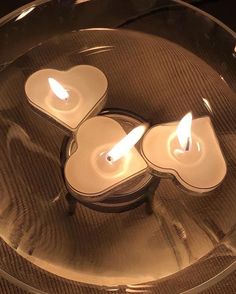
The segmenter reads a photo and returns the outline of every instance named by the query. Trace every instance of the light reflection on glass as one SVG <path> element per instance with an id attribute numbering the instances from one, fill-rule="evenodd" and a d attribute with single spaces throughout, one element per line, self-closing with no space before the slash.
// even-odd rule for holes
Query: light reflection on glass
<path id="1" fill-rule="evenodd" d="M 36 7 L 35 6 L 31 6 L 31 7 L 25 10 L 23 10 L 21 14 L 17 17 L 15 21 L 17 21 L 23 18 L 33 11 Z"/>
<path id="2" fill-rule="evenodd" d="M 213 113 L 213 111 L 210 103 L 208 99 L 204 98 L 202 98 L 203 101 L 205 106 L 209 112 Z"/>

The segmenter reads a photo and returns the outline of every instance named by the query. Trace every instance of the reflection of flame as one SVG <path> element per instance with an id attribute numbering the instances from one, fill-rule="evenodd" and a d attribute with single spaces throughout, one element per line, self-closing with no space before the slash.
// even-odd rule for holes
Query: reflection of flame
<path id="1" fill-rule="evenodd" d="M 75 0 L 75 4 L 77 5 L 78 4 L 82 4 L 80 3 L 91 1 L 89 0 Z"/>
<path id="2" fill-rule="evenodd" d="M 129 152 L 133 147 L 141 138 L 145 132 L 146 131 L 146 127 L 145 125 L 141 125 L 135 128 L 120 141 L 107 153 L 107 160 L 110 162 L 114 162 L 118 160 Z"/>
<path id="3" fill-rule="evenodd" d="M 87 56 L 101 53 L 110 51 L 115 48 L 113 47 L 115 46 L 94 46 L 96 47 L 87 48 L 80 51 L 78 52 L 81 53 L 87 53 Z"/>
<path id="4" fill-rule="evenodd" d="M 213 113 L 212 108 L 209 101 L 207 99 L 203 98 L 202 98 L 205 105 L 209 112 Z"/>
<path id="5" fill-rule="evenodd" d="M 48 78 L 48 80 L 50 87 L 53 92 L 59 99 L 63 100 L 67 100 L 69 97 L 69 95 L 65 88 L 57 81 L 53 78 Z"/>
<path id="6" fill-rule="evenodd" d="M 31 12 L 37 7 L 33 6 L 25 10 L 17 17 L 15 21 L 17 21 L 23 18 Z"/>
<path id="7" fill-rule="evenodd" d="M 192 141 L 191 135 L 192 117 L 192 113 L 190 112 L 182 118 L 182 119 L 179 123 L 177 129 L 177 134 L 180 145 L 182 149 L 182 150 L 187 151 L 190 149 L 191 145 L 191 139 Z"/>

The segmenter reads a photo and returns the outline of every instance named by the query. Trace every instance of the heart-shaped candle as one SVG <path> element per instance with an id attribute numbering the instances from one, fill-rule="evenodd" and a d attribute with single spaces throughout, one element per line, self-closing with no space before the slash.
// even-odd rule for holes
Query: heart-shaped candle
<path id="1" fill-rule="evenodd" d="M 67 71 L 60 71 L 52 69 L 46 69 L 40 70 L 31 75 L 26 82 L 25 89 L 29 102 L 35 107 L 48 115 L 67 128 L 73 131 L 76 130 L 80 123 L 87 118 L 100 112 L 106 101 L 108 83 L 105 75 L 98 68 L 88 65 L 78 65 Z"/>
<path id="2" fill-rule="evenodd" d="M 123 184 L 134 179 L 137 176 L 145 172 L 147 168 L 147 164 L 134 146 L 137 141 L 141 138 L 145 130 L 144 126 L 137 127 L 127 135 L 119 123 L 113 119 L 105 116 L 97 116 L 86 121 L 80 126 L 76 134 L 77 150 L 70 156 L 65 165 L 65 178 L 69 189 L 75 197 L 82 196 L 89 197 L 93 199 L 101 196 L 108 195 L 114 191 Z M 126 147 L 126 151 L 122 155 L 121 149 Z M 133 141 L 133 145 L 130 144 L 130 140 Z"/>
<path id="3" fill-rule="evenodd" d="M 188 113 L 180 123 L 176 122 L 154 126 L 144 136 L 142 144 L 142 153 L 153 173 L 164 177 L 170 175 L 174 176 L 181 185 L 188 190 L 195 192 L 202 193 L 210 191 L 216 188 L 223 180 L 226 174 L 227 170 L 226 164 L 210 119 L 209 117 L 204 117 L 192 120 L 191 113 Z"/>

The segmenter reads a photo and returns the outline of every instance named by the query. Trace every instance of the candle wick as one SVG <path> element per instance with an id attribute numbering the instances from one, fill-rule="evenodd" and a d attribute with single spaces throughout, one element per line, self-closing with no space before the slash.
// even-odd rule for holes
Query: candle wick
<path id="1" fill-rule="evenodd" d="M 70 92 L 69 94 L 70 90 L 68 89 L 66 89 L 66 91 L 68 95 L 65 99 L 65 100 L 67 103 L 70 99 Z"/>
<path id="2" fill-rule="evenodd" d="M 190 140 L 191 142 L 190 137 L 188 137 L 187 139 L 186 148 L 185 146 L 185 151 L 189 151 L 190 149 L 190 142 L 191 144 Z"/>
<path id="3" fill-rule="evenodd" d="M 108 155 L 106 158 L 109 163 L 112 163 L 113 159 L 112 156 Z"/>

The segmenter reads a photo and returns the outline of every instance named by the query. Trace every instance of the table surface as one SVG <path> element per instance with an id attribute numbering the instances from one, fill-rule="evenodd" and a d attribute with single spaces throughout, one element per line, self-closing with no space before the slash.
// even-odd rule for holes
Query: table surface
<path id="1" fill-rule="evenodd" d="M 236 18 L 234 12 L 236 8 L 236 0 L 195 0 L 195 5 L 219 19 L 235 31 L 236 31 Z M 235 294 L 236 292 L 236 271 L 228 276 L 221 282 L 213 286 L 209 289 L 201 293 L 204 294 L 222 294 L 220 293 Z M 0 17 L 4 15 L 21 6 L 30 2 L 29 0 L 10 0 L 6 1 L 0 1 Z M 0 284 L 1 294 L 23 294 L 27 292 L 16 287 L 6 280 L 0 277 Z M 185 2 L 192 2 L 191 0 Z M 57 0 L 62 1 L 64 0 Z"/>

